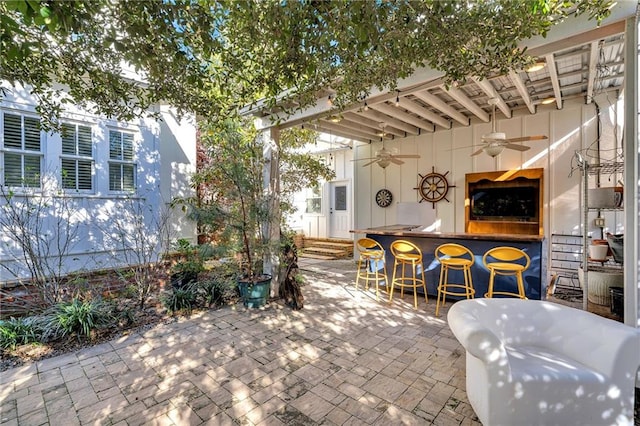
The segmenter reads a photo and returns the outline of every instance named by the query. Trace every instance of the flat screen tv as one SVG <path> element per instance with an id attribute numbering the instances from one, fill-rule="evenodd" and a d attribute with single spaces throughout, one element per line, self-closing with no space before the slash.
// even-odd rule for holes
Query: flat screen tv
<path id="1" fill-rule="evenodd" d="M 538 188 L 531 186 L 516 186 L 512 187 L 486 188 L 477 188 L 473 189 L 470 195 L 471 208 L 470 211 L 470 219 L 475 220 L 526 221 L 535 221 L 538 215 Z"/>

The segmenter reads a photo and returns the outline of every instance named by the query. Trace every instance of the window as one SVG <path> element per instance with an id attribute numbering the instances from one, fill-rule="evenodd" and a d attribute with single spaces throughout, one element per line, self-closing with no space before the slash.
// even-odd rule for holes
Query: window
<path id="1" fill-rule="evenodd" d="M 335 186 L 334 191 L 334 209 L 337 211 L 347 211 L 347 186 Z"/>
<path id="2" fill-rule="evenodd" d="M 81 190 L 91 191 L 93 188 L 93 181 L 92 177 L 93 167 L 93 155 L 92 132 L 90 127 L 81 125 L 71 124 L 62 124 L 62 157 L 61 161 L 62 179 L 62 185 L 64 189 Z"/>
<path id="3" fill-rule="evenodd" d="M 321 213 L 321 192 L 320 187 L 316 185 L 312 188 L 307 190 L 306 205 L 306 209 L 305 213 Z"/>
<path id="4" fill-rule="evenodd" d="M 109 189 L 112 191 L 135 191 L 136 164 L 133 162 L 134 158 L 133 151 L 133 134 L 112 130 L 109 133 L 109 147 L 110 151 L 109 174 Z"/>
<path id="5" fill-rule="evenodd" d="M 40 179 L 42 172 L 42 162 L 41 143 L 40 124 L 38 118 L 30 117 L 17 114 L 3 113 L 3 170 L 4 184 L 8 186 L 14 186 L 38 188 L 41 186 Z"/>

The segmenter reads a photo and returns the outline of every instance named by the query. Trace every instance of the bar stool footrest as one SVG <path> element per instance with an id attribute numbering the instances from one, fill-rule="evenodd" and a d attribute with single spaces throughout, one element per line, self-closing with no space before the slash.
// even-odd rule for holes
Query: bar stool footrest
<path id="1" fill-rule="evenodd" d="M 521 294 L 508 292 L 500 291 L 495 291 L 491 294 L 494 296 L 489 296 L 489 293 L 485 293 L 484 298 L 489 298 L 495 296 L 495 295 L 508 296 L 514 297 L 522 299 L 528 299 L 526 298 L 528 297 L 524 296 L 519 295 Z"/>
<path id="2" fill-rule="evenodd" d="M 473 297 L 475 294 L 475 289 L 471 288 L 471 289 L 467 286 L 463 284 L 452 284 L 448 283 L 445 288 L 438 288 L 438 291 L 442 294 L 452 296 L 464 297 L 471 296 Z M 463 290 L 462 292 L 456 291 L 450 291 L 450 289 L 459 289 Z"/>

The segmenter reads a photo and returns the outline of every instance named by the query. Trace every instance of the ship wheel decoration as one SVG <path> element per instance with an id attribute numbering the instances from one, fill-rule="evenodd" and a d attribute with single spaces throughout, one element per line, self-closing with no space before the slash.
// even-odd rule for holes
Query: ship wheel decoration
<path id="1" fill-rule="evenodd" d="M 449 188 L 455 187 L 455 185 L 449 185 L 446 177 L 449 172 L 448 170 L 445 174 L 436 173 L 434 167 L 432 167 L 432 172 L 425 175 L 418 174 L 420 178 L 420 183 L 415 189 L 417 189 L 421 197 L 420 202 L 424 201 L 431 202 L 434 209 L 435 207 L 435 203 L 443 200 L 450 201 L 446 198 Z"/>

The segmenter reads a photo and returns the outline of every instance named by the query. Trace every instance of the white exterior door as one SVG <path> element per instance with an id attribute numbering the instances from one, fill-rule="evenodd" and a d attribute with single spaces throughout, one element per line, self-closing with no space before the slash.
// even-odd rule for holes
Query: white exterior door
<path id="1" fill-rule="evenodd" d="M 342 182 L 331 182 L 330 185 L 329 222 L 329 237 L 336 238 L 343 238 L 350 239 L 351 236 L 349 232 L 351 220 L 349 188 L 348 181 L 344 181 Z"/>

